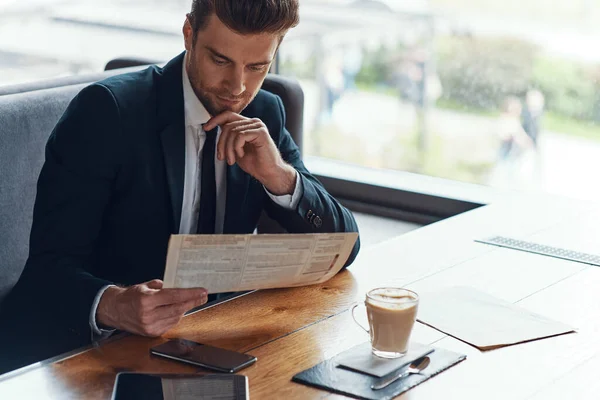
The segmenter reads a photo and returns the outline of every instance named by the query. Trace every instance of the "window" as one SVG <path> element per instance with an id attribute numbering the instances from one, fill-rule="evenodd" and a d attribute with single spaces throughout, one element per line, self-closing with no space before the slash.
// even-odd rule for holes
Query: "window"
<path id="1" fill-rule="evenodd" d="M 600 198 L 600 188 L 595 183 L 600 164 L 600 68 L 600 5 L 594 0 L 554 0 L 550 8 L 547 0 L 301 0 L 301 24 L 284 39 L 278 61 L 278 73 L 298 78 L 305 92 L 305 152 L 309 166 L 336 160 L 351 164 L 344 174 L 362 181 L 382 169 L 404 183 L 409 179 L 394 170 L 419 174 L 421 181 L 440 186 L 423 175 L 499 188 L 554 193 L 584 198 Z M 74 74 L 101 71 L 107 62 L 116 57 L 135 57 L 166 61 L 184 49 L 181 28 L 192 0 L 0 0 L 0 86 Z M 415 175 L 410 176 L 412 191 Z"/>
<path id="2" fill-rule="evenodd" d="M 191 0 L 101 0 L 0 0 L 0 85 L 14 84 L 62 76 L 102 71 L 107 62 L 117 57 L 139 57 L 152 60 L 168 60 L 184 49 L 181 31 L 186 14 L 190 9 Z"/>
<path id="3" fill-rule="evenodd" d="M 398 0 L 306 1 L 302 2 L 302 23 L 285 40 L 280 52 L 279 72 L 299 79 L 305 92 L 305 154 L 368 167 L 412 172 L 505 189 L 546 192 L 585 198 L 600 198 L 600 189 L 594 182 L 600 163 L 600 54 L 596 45 L 600 37 L 600 4 L 591 0 L 556 0 L 550 8 L 546 0 L 499 1 L 493 0 Z"/>

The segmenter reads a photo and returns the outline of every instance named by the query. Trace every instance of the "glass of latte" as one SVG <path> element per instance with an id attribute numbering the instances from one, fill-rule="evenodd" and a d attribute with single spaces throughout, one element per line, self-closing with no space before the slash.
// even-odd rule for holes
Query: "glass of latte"
<path id="1" fill-rule="evenodd" d="M 369 333 L 371 340 L 372 351 L 376 356 L 384 358 L 396 358 L 401 357 L 407 352 L 410 337 L 417 313 L 419 298 L 415 292 L 400 288 L 377 288 L 368 292 L 364 303 L 366 308 L 369 324 L 369 329 L 364 328 L 356 319 L 355 310 L 360 304 L 355 305 L 352 310 L 352 314 L 356 323 Z"/>

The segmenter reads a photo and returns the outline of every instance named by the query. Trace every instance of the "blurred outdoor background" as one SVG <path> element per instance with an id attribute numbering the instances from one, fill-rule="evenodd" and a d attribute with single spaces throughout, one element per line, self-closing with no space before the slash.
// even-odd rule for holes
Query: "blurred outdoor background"
<path id="1" fill-rule="evenodd" d="M 297 78 L 305 91 L 305 155 L 344 161 L 366 167 L 398 170 L 509 189 L 547 192 L 581 198 L 600 199 L 600 186 L 596 182 L 600 164 L 600 3 L 596 0 L 351 0 L 301 0 L 301 24 L 283 41 L 277 65 L 279 73 Z M 101 70 L 107 61 L 118 56 L 135 56 L 166 61 L 184 49 L 180 30 L 191 0 L 27 0 L 0 0 L 0 85 Z"/>

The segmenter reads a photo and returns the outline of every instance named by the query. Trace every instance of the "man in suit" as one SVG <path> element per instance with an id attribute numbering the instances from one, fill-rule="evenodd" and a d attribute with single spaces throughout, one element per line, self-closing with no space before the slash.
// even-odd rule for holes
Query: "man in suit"
<path id="1" fill-rule="evenodd" d="M 85 88 L 70 104 L 47 142 L 45 163 L 39 179 L 30 244 L 30 254 L 23 275 L 6 302 L 3 333 L 12 332 L 11 338 L 0 343 L 21 358 L 21 364 L 53 355 L 121 330 L 148 336 L 159 336 L 177 324 L 185 312 L 208 301 L 206 289 L 161 289 L 168 241 L 171 234 L 253 233 L 263 209 L 290 233 L 358 231 L 353 215 L 336 201 L 305 168 L 298 149 L 284 126 L 284 111 L 281 99 L 260 89 L 285 32 L 298 23 L 298 1 L 195 0 L 183 26 L 186 52 L 174 58 L 163 68 L 156 67 L 110 78 Z M 359 249 L 358 241 L 346 265 L 352 262 Z"/>

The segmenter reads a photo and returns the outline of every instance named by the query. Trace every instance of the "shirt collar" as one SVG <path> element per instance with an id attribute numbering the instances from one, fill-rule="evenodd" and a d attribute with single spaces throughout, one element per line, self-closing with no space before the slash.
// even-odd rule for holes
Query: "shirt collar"
<path id="1" fill-rule="evenodd" d="M 188 58 L 188 53 L 186 52 L 183 64 L 182 81 L 183 79 L 183 96 L 184 102 L 185 122 L 186 126 L 198 126 L 207 122 L 211 117 L 207 110 L 197 97 L 191 85 L 187 71 L 186 66 Z"/>

